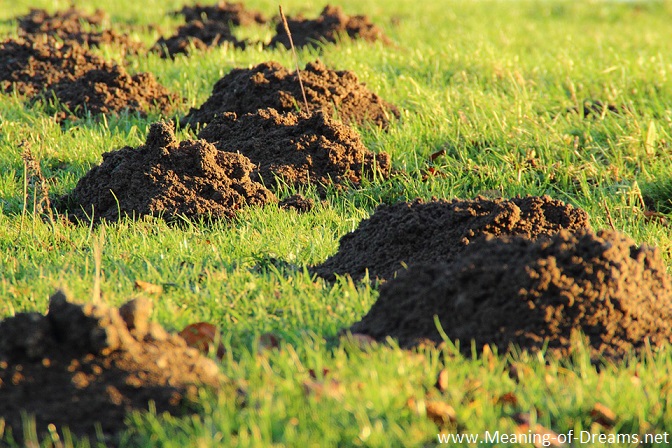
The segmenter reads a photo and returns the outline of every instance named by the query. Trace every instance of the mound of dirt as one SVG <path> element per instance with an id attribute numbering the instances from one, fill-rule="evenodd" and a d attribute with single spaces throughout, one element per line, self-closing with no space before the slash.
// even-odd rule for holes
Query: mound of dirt
<path id="1" fill-rule="evenodd" d="M 53 85 L 43 93 L 45 99 L 57 98 L 61 104 L 66 106 L 69 111 L 76 116 L 85 116 L 87 112 L 93 115 L 127 112 L 139 113 L 144 117 L 149 110 L 159 111 L 164 115 L 168 115 L 173 112 L 180 99 L 178 95 L 170 92 L 156 80 L 153 74 L 147 73 L 139 73 L 132 76 L 121 66 L 110 63 L 104 63 L 88 71 L 75 79 L 64 79 Z M 60 118 L 66 118 L 65 114 Z"/>
<path id="2" fill-rule="evenodd" d="M 221 151 L 240 152 L 258 166 L 257 178 L 269 184 L 276 184 L 276 177 L 293 186 L 314 184 L 321 188 L 331 183 L 338 188 L 351 184 L 359 184 L 363 177 L 389 177 L 391 165 L 388 153 L 373 154 L 363 144 L 359 136 L 351 127 L 335 122 L 320 112 L 309 115 L 281 114 L 273 109 L 261 109 L 254 113 L 237 117 L 235 113 L 227 113 L 220 115 L 200 132 L 198 137 L 212 143 Z"/>
<path id="3" fill-rule="evenodd" d="M 523 237 L 488 238 L 471 245 L 451 264 L 421 264 L 412 266 L 381 287 L 379 298 L 367 315 L 349 329 L 354 333 L 361 333 L 380 339 L 391 336 L 407 347 L 424 338 L 440 343 L 441 339 L 433 318 L 437 315 L 442 328 L 451 340 L 459 340 L 464 353 L 470 356 L 472 339 L 479 350 L 485 344 L 493 344 L 503 353 L 512 345 L 535 352 L 548 342 L 548 352 L 553 356 L 566 356 L 571 353 L 576 330 L 581 330 L 588 339 L 592 357 L 621 358 L 630 351 L 643 349 L 648 342 L 655 347 L 672 342 L 672 289 L 665 265 L 657 249 L 637 245 L 633 240 L 617 232 L 604 230 L 596 234 L 588 230 L 573 232 L 563 230 L 553 236 L 533 241 Z"/>
<path id="4" fill-rule="evenodd" d="M 232 3 L 221 1 L 216 4 L 211 6 L 205 6 L 199 3 L 192 6 L 185 6 L 174 14 L 179 14 L 184 16 L 187 22 L 207 19 L 237 26 L 246 26 L 256 24 L 265 24 L 269 20 L 260 12 L 247 10 L 243 3 Z"/>
<path id="5" fill-rule="evenodd" d="M 172 57 L 181 53 L 188 54 L 192 47 L 201 51 L 211 47 L 228 43 L 238 48 L 246 48 L 246 43 L 237 39 L 232 33 L 228 23 L 214 20 L 195 20 L 184 25 L 179 28 L 176 34 L 166 39 L 162 37 L 155 43 L 151 50 L 160 54 L 165 58 Z"/>
<path id="6" fill-rule="evenodd" d="M 277 62 L 266 62 L 249 69 L 234 69 L 215 84 L 211 95 L 199 109 L 192 108 L 182 121 L 182 127 L 191 124 L 207 124 L 217 116 L 229 112 L 234 112 L 239 115 L 270 107 L 282 112 L 292 112 L 305 108 L 299 80 L 295 71 L 291 72 Z M 309 64 L 300 73 L 306 96 L 311 111 L 322 110 L 329 116 L 336 114 L 345 122 L 362 124 L 372 122 L 381 127 L 386 128 L 391 117 L 399 117 L 399 112 L 397 108 L 366 88 L 352 71 L 336 71 L 328 69 L 323 63 L 317 61 Z"/>
<path id="7" fill-rule="evenodd" d="M 97 439 L 96 425 L 100 425 L 106 442 L 114 444 L 115 435 L 124 429 L 124 417 L 131 410 L 147 410 L 149 400 L 154 401 L 157 413 L 168 412 L 179 415 L 185 403 L 196 397 L 196 386 L 219 387 L 220 373 L 215 363 L 187 345 L 181 337 L 167 333 L 160 325 L 148 321 L 152 304 L 144 299 L 136 299 L 117 309 L 101 304 L 76 305 L 70 302 L 64 293 L 59 291 L 51 297 L 47 316 L 37 313 L 21 313 L 0 322 L 0 422 L 6 430 L 10 427 L 19 445 L 23 440 L 22 412 L 35 417 L 37 433 L 43 437 L 52 423 L 63 438 L 62 426 L 67 426 L 74 435 Z"/>
<path id="8" fill-rule="evenodd" d="M 60 42 L 51 36 L 27 36 L 20 38 L 6 40 L 0 43 L 0 74 L 0 89 L 4 92 L 11 92 L 15 91 L 22 95 L 32 96 L 58 82 L 71 82 L 85 74 L 89 70 L 106 65 L 105 61 L 74 42 Z"/>
<path id="9" fill-rule="evenodd" d="M 404 267 L 420 263 L 432 263 L 451 262 L 460 256 L 470 243 L 482 236 L 520 235 L 531 239 L 556 233 L 562 229 L 576 230 L 589 227 L 588 216 L 584 211 L 547 196 L 539 197 L 530 196 L 523 198 L 489 200 L 482 197 L 471 200 L 438 200 L 427 202 L 420 200 L 410 203 L 404 202 L 389 206 L 381 205 L 369 219 L 362 221 L 356 230 L 340 238 L 338 252 L 323 263 L 312 268 L 313 272 L 329 280 L 334 280 L 336 274 L 341 275 L 349 274 L 354 280 L 362 280 L 368 271 L 371 279 L 388 280 Z"/>
<path id="10" fill-rule="evenodd" d="M 102 219 L 114 221 L 124 216 L 154 215 L 170 220 L 182 215 L 192 219 L 209 218 L 232 218 L 240 207 L 262 205 L 276 200 L 274 195 L 262 185 L 251 180 L 250 175 L 254 167 L 248 158 L 240 154 L 219 151 L 208 142 L 189 140 L 177 143 L 172 123 L 156 123 L 151 125 L 145 144 L 137 148 L 127 147 L 103 154 L 103 163 L 91 169 L 78 183 L 75 189 L 68 195 L 60 200 L 60 207 L 70 212 L 69 216 L 76 221 L 98 221 Z"/>
<path id="11" fill-rule="evenodd" d="M 390 40 L 379 27 L 373 24 L 368 17 L 363 15 L 351 16 L 346 15 L 339 6 L 326 5 L 318 18 L 311 20 L 306 19 L 301 16 L 294 18 L 287 17 L 287 21 L 292 35 L 292 39 L 295 47 L 316 46 L 320 43 L 336 43 L 343 36 L 347 36 L 351 39 L 361 39 L 371 42 L 379 40 L 386 44 L 391 44 Z M 269 46 L 273 47 L 281 45 L 289 49 L 290 43 L 283 24 L 279 23 L 276 27 L 276 35 L 272 39 Z"/>
<path id="12" fill-rule="evenodd" d="M 128 52 L 137 53 L 144 47 L 141 43 L 133 40 L 126 34 L 120 34 L 113 30 L 102 29 L 106 16 L 105 12 L 99 9 L 95 11 L 92 15 L 88 15 L 73 7 L 50 15 L 46 10 L 32 8 L 28 14 L 18 18 L 20 34 L 34 35 L 45 34 L 53 36 L 64 41 L 73 41 L 91 47 L 97 47 L 104 44 L 112 44 L 124 47 Z M 88 25 L 89 31 L 85 30 L 84 24 Z M 92 29 L 100 29 L 99 32 Z"/>

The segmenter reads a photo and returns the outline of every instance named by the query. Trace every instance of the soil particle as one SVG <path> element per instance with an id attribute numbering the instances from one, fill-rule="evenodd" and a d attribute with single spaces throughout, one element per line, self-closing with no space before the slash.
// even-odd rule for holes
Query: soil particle
<path id="1" fill-rule="evenodd" d="M 115 444 L 115 435 L 124 429 L 125 414 L 133 410 L 147 410 L 149 400 L 154 402 L 157 413 L 168 412 L 178 415 L 183 409 L 183 404 L 195 397 L 196 387 L 202 385 L 218 387 L 221 379 L 218 367 L 213 361 L 200 355 L 195 349 L 188 348 L 181 337 L 167 333 L 160 325 L 147 321 L 152 304 L 143 299 L 135 299 L 134 304 L 126 305 L 123 318 L 119 310 L 101 303 L 80 305 L 71 302 L 60 290 L 51 297 L 47 316 L 37 313 L 21 313 L 0 322 L 0 419 L 12 432 L 17 442 L 21 444 L 23 437 L 21 414 L 25 412 L 35 417 L 37 432 L 43 438 L 49 424 L 54 424 L 63 438 L 62 427 L 67 426 L 77 436 L 87 436 L 96 441 L 95 425 L 99 424 L 107 443 Z M 134 322 L 134 327 L 126 326 L 129 321 Z"/>
<path id="2" fill-rule="evenodd" d="M 293 42 L 296 47 L 317 46 L 321 43 L 337 43 L 341 36 L 347 36 L 351 39 L 361 39 L 371 42 L 379 40 L 386 44 L 391 44 L 390 40 L 379 27 L 372 23 L 368 17 L 363 15 L 349 16 L 343 12 L 339 6 L 326 5 L 318 18 L 311 20 L 306 19 L 301 16 L 287 19 Z M 289 49 L 290 43 L 283 24 L 279 22 L 276 27 L 276 33 L 269 45 L 273 47 L 281 45 Z"/>
<path id="3" fill-rule="evenodd" d="M 152 46 L 152 51 L 160 53 L 163 58 L 174 57 L 178 54 L 188 54 L 192 48 L 202 51 L 214 46 L 222 45 L 228 43 L 238 48 L 246 48 L 246 43 L 237 39 L 233 34 L 228 23 L 214 20 L 195 20 L 184 25 L 179 28 L 176 34 L 168 38 L 161 38 Z"/>
<path id="4" fill-rule="evenodd" d="M 22 95 L 32 96 L 60 81 L 71 82 L 80 77 L 93 68 L 104 66 L 106 62 L 75 42 L 59 42 L 55 38 L 47 36 L 27 36 L 14 39 L 8 39 L 0 43 L 0 71 L 0 87 L 3 92 L 16 92 Z"/>
<path id="5" fill-rule="evenodd" d="M 247 10 L 243 3 L 232 3 L 221 1 L 216 4 L 211 6 L 205 6 L 199 3 L 192 6 L 185 6 L 180 10 L 175 12 L 175 14 L 182 14 L 187 22 L 206 19 L 217 21 L 236 26 L 247 26 L 257 24 L 265 24 L 269 20 L 260 12 Z"/>
<path id="6" fill-rule="evenodd" d="M 513 344 L 525 350 L 538 351 L 548 342 L 548 353 L 555 357 L 571 354 L 576 330 L 580 330 L 588 337 L 591 357 L 621 358 L 632 350 L 642 350 L 649 342 L 654 348 L 672 341 L 672 291 L 664 262 L 658 249 L 638 245 L 628 237 L 613 231 L 594 232 L 585 229 L 574 232 L 563 230 L 552 236 L 532 240 L 522 237 L 487 238 L 468 246 L 453 263 L 418 264 L 399 274 L 397 278 L 382 285 L 379 298 L 367 315 L 350 329 L 354 333 L 362 333 L 381 340 L 390 335 L 406 347 L 421 339 L 442 342 L 433 318 L 437 315 L 442 328 L 451 340 L 459 340 L 466 355 L 470 354 L 472 339 L 479 350 L 485 344 L 494 344 L 503 353 Z"/>
<path id="7" fill-rule="evenodd" d="M 212 145 L 204 141 L 185 140 L 177 144 L 172 123 L 156 123 L 151 125 L 146 144 L 136 148 L 129 147 L 103 154 L 103 163 L 91 169 L 79 182 L 74 190 L 60 201 L 62 208 L 69 208 L 71 219 L 78 221 L 89 221 L 92 215 L 95 222 L 101 219 L 115 221 L 121 216 L 153 215 L 172 220 L 179 215 L 194 219 L 207 218 L 229 218 L 234 216 L 240 207 L 262 205 L 276 200 L 274 195 L 260 184 L 251 180 L 250 175 L 254 167 L 248 158 L 240 154 L 219 151 Z"/>
<path id="8" fill-rule="evenodd" d="M 582 210 L 546 196 L 540 197 L 530 196 L 523 198 L 489 200 L 480 196 L 474 200 L 443 200 L 404 202 L 389 206 L 381 205 L 369 219 L 362 221 L 356 230 L 341 238 L 338 252 L 321 264 L 312 268 L 315 273 L 329 280 L 334 280 L 336 274 L 341 275 L 349 274 L 355 281 L 365 277 L 367 270 L 371 279 L 388 280 L 404 267 L 420 263 L 452 262 L 476 239 L 483 236 L 521 235 L 531 239 L 555 233 L 563 229 L 576 230 L 589 227 L 587 214 Z"/>
<path id="9" fill-rule="evenodd" d="M 164 115 L 169 115 L 179 102 L 179 96 L 169 91 L 157 81 L 152 73 L 139 73 L 132 76 L 121 66 L 109 63 L 105 63 L 88 71 L 74 80 L 63 80 L 51 86 L 44 94 L 45 99 L 56 98 L 75 116 L 84 116 L 88 113 L 95 115 L 126 112 L 136 112 L 143 116 L 150 110 L 158 111 Z"/>
<path id="10" fill-rule="evenodd" d="M 305 108 L 298 78 L 296 72 L 291 72 L 276 62 L 265 62 L 249 69 L 234 69 L 215 84 L 210 98 L 198 109 L 192 108 L 182 121 L 182 127 L 191 124 L 207 124 L 217 116 L 227 112 L 235 112 L 238 116 L 265 108 L 273 108 L 281 112 L 293 112 Z M 300 72 L 308 103 L 311 111 L 322 110 L 331 116 L 337 113 L 342 120 L 349 123 L 373 123 L 386 129 L 392 117 L 399 118 L 399 112 L 397 108 L 366 88 L 352 71 L 336 71 L 328 69 L 320 60 L 306 65 L 305 69 Z"/>
<path id="11" fill-rule="evenodd" d="M 113 30 L 101 29 L 107 18 L 105 12 L 99 9 L 95 11 L 91 16 L 73 7 L 71 8 L 57 12 L 52 15 L 42 9 L 31 9 L 29 14 L 18 18 L 19 28 L 19 33 L 30 35 L 46 34 L 64 41 L 73 41 L 91 47 L 97 47 L 104 44 L 114 44 L 125 48 L 127 52 L 138 53 L 143 47 L 142 43 L 132 40 L 127 34 L 120 34 Z M 88 25 L 91 30 L 85 30 L 84 24 Z"/>
<path id="12" fill-rule="evenodd" d="M 359 184 L 363 177 L 389 177 L 391 163 L 388 153 L 371 153 L 363 144 L 359 136 L 352 128 L 334 121 L 320 112 L 309 115 L 281 114 L 273 109 L 261 109 L 254 113 L 238 117 L 233 112 L 220 115 L 199 133 L 199 137 L 213 143 L 221 151 L 238 151 L 258 166 L 257 178 L 268 184 L 276 184 L 276 177 L 293 186 L 314 184 L 323 189 L 326 185 L 331 184 L 339 188 L 352 184 Z"/>

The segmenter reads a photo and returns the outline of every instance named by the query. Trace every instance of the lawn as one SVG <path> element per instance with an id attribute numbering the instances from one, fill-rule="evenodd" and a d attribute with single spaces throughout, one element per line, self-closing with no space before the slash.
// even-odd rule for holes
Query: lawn
<path id="1" fill-rule="evenodd" d="M 333 284 L 311 275 L 307 269 L 337 252 L 339 239 L 372 214 L 378 205 L 423 198 L 514 197 L 518 195 L 548 195 L 586 210 L 594 230 L 614 227 L 639 242 L 658 247 L 670 266 L 672 195 L 672 57 L 670 51 L 671 2 L 467 1 L 413 2 L 406 0 L 334 0 L 349 14 L 365 14 L 389 36 L 394 45 L 353 41 L 297 51 L 301 65 L 319 58 L 332 69 L 351 70 L 373 91 L 403 110 L 387 131 L 360 126 L 361 138 L 369 150 L 389 152 L 396 173 L 390 179 L 320 196 L 313 188 L 300 191 L 318 204 L 304 215 L 272 206 L 244 209 L 231 221 L 168 223 L 155 219 L 77 226 L 42 218 L 36 209 L 41 195 L 25 177 L 21 142 L 27 142 L 45 177 L 52 198 L 68 193 L 106 151 L 143 144 L 150 125 L 163 117 L 153 113 L 145 118 L 132 114 L 56 122 L 48 106 L 31 105 L 15 94 L 0 94 L 0 319 L 28 311 L 46 312 L 50 294 L 64 286 L 78 302 L 90 301 L 98 280 L 104 302 L 116 306 L 143 293 L 133 287 L 138 280 L 164 286 L 161 295 L 149 295 L 155 308 L 151 319 L 173 332 L 203 320 L 219 326 L 227 353 L 219 364 L 228 384 L 219 393 L 203 390 L 195 410 L 180 418 L 151 412 L 128 415 L 128 428 L 118 442 L 123 446 L 368 446 L 437 446 L 441 435 L 478 434 L 481 443 L 453 440 L 451 446 L 532 446 L 485 436 L 552 432 L 582 436 L 567 446 L 669 446 L 672 428 L 671 350 L 665 349 L 595 366 L 585 352 L 559 362 L 526 353 L 463 356 L 449 340 L 441 346 L 403 350 L 391 339 L 384 343 L 364 343 L 341 333 L 364 316 L 378 297 L 378 283 L 340 278 Z M 231 70 L 273 60 L 292 68 L 292 52 L 253 45 L 244 50 L 225 47 L 164 60 L 155 54 L 126 56 L 128 72 L 151 71 L 163 85 L 186 99 L 175 114 L 181 116 L 207 99 L 215 82 Z M 167 15 L 187 2 L 178 0 L 75 1 L 86 12 L 99 7 L 107 11 L 112 26 L 149 45 L 178 28 L 180 19 Z M 16 37 L 16 18 L 36 6 L 54 12 L 71 4 L 60 0 L 19 0 L 0 7 L 0 37 Z M 603 110 L 589 118 L 570 111 L 587 101 L 613 104 L 617 113 Z M 321 8 L 293 0 L 282 4 L 285 13 L 315 17 Z M 273 30 L 268 25 L 240 29 L 241 36 L 269 41 Z M 43 446 L 99 446 L 98 442 L 65 437 L 69 440 L 39 440 Z M 279 5 L 267 0 L 246 0 L 245 6 L 274 16 Z M 107 59 L 123 60 L 118 49 L 105 47 L 93 50 Z M 194 138 L 194 131 L 180 129 L 178 139 Z M 12 442 L 0 424 L 0 445 Z M 297 191 L 286 187 L 277 193 L 281 200 Z M 280 341 L 269 348 L 269 334 Z M 426 176 L 429 166 L 439 175 Z M 100 252 L 99 274 L 95 253 Z"/>

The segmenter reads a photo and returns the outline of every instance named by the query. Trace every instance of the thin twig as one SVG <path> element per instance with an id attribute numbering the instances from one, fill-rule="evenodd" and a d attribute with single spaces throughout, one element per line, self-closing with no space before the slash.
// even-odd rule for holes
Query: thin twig
<path id="1" fill-rule="evenodd" d="M 287 20 L 285 16 L 281 5 L 279 5 L 279 11 L 286 33 L 287 33 L 291 49 L 293 53 L 295 61 L 297 77 L 299 82 L 301 91 L 305 105 L 307 113 L 310 113 L 310 109 L 305 92 L 300 73 L 298 56 L 296 52 L 292 37 Z"/>
<path id="2" fill-rule="evenodd" d="M 616 227 L 615 227 L 613 219 L 610 211 L 607 205 L 606 200 L 604 200 L 603 203 L 605 210 L 606 210 L 607 218 L 609 224 L 612 229 L 612 230 L 616 231 Z"/>

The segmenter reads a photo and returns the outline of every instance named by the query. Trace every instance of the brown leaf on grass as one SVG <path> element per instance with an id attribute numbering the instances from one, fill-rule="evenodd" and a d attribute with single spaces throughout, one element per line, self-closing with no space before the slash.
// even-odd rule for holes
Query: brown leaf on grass
<path id="1" fill-rule="evenodd" d="M 436 160 L 438 158 L 445 155 L 446 154 L 446 150 L 445 149 L 441 149 L 441 150 L 435 152 L 431 154 L 429 158 L 432 162 Z"/>
<path id="2" fill-rule="evenodd" d="M 303 388 L 306 395 L 311 395 L 318 399 L 324 397 L 339 400 L 344 395 L 345 389 L 343 385 L 338 381 L 333 379 L 328 381 L 318 381 L 308 380 L 303 382 Z"/>
<path id="3" fill-rule="evenodd" d="M 664 225 L 664 226 L 669 224 L 669 221 L 666 216 L 662 213 L 653 211 L 645 210 L 643 213 L 646 222 L 647 221 L 658 222 L 659 224 Z"/>
<path id="4" fill-rule="evenodd" d="M 439 391 L 444 392 L 448 389 L 449 383 L 449 373 L 447 369 L 442 369 L 439 373 L 437 377 L 437 382 L 436 380 L 435 386 Z"/>
<path id="5" fill-rule="evenodd" d="M 444 402 L 431 400 L 425 403 L 426 415 L 439 426 L 445 426 L 449 424 L 455 424 L 457 421 L 457 414 L 452 406 Z"/>
<path id="6" fill-rule="evenodd" d="M 187 343 L 188 346 L 195 348 L 204 353 L 209 353 L 211 343 L 213 345 L 219 334 L 219 330 L 215 325 L 205 322 L 199 322 L 193 324 L 187 325 L 183 330 L 178 333 Z M 222 344 L 218 344 L 216 356 L 221 360 L 225 353 L 225 349 Z"/>
<path id="7" fill-rule="evenodd" d="M 317 372 L 313 369 L 309 369 L 308 373 L 312 379 L 317 379 Z M 328 368 L 323 368 L 322 371 L 322 377 L 326 376 L 330 371 Z"/>
<path id="8" fill-rule="evenodd" d="M 147 282 L 140 280 L 135 280 L 134 288 L 147 294 L 160 294 L 163 292 L 163 288 L 161 285 L 157 285 Z"/>
<path id="9" fill-rule="evenodd" d="M 616 422 L 617 416 L 611 409 L 604 405 L 600 403 L 596 403 L 593 408 L 590 412 L 591 417 L 594 422 L 602 426 L 607 429 L 611 429 Z"/>
<path id="10" fill-rule="evenodd" d="M 508 392 L 500 396 L 495 399 L 495 403 L 504 405 L 507 404 L 513 406 L 517 406 L 518 404 L 518 400 L 516 395 L 512 392 Z"/>

